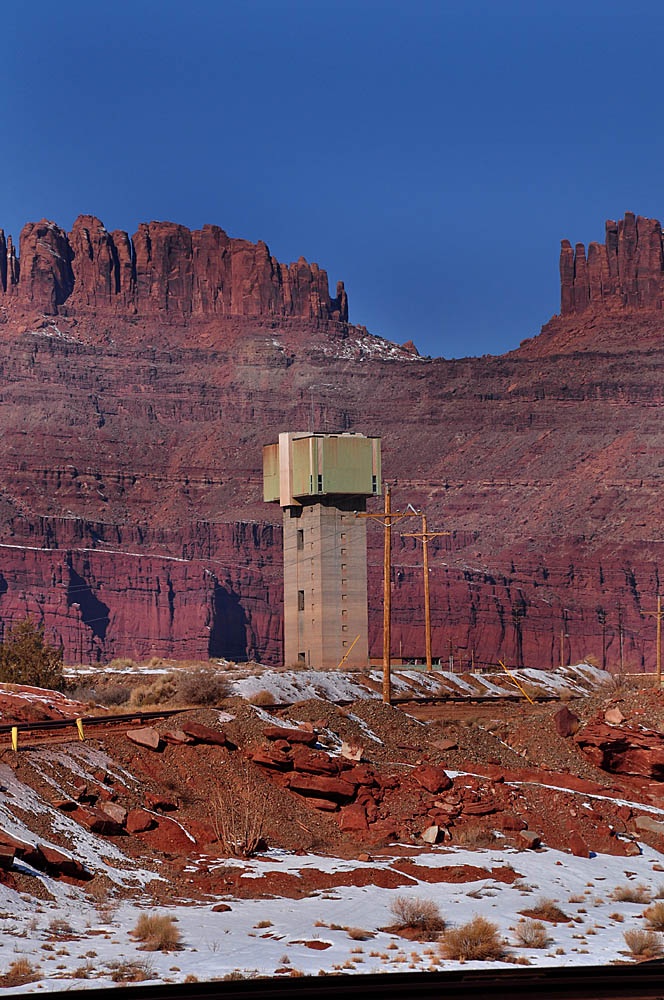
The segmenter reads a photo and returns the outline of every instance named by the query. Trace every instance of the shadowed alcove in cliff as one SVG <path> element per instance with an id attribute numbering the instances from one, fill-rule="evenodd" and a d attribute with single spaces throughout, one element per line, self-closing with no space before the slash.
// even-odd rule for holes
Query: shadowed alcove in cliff
<path id="1" fill-rule="evenodd" d="M 93 636 L 103 642 L 105 638 L 109 623 L 110 608 L 95 595 L 90 584 L 69 564 L 69 580 L 67 592 L 67 601 L 70 606 L 77 604 L 80 608 L 82 621 L 92 632 Z"/>
<path id="2" fill-rule="evenodd" d="M 215 581 L 212 599 L 212 622 L 210 628 L 208 655 L 212 658 L 223 658 L 235 661 L 245 661 L 250 658 L 248 647 L 248 621 L 238 595 L 226 589 Z"/>

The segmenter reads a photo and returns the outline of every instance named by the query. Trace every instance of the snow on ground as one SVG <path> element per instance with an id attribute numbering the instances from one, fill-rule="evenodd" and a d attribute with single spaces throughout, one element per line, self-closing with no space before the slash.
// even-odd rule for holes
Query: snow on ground
<path id="1" fill-rule="evenodd" d="M 336 701 L 352 701 L 362 698 L 381 698 L 382 670 L 375 669 L 367 672 L 298 670 L 267 670 L 244 677 L 235 678 L 230 682 L 233 693 L 250 700 L 260 692 L 269 692 L 277 705 L 316 697 Z M 434 697 L 447 695 L 465 697 L 520 695 L 520 690 L 505 672 L 458 674 L 449 671 L 399 668 L 392 671 L 391 680 L 394 695 L 399 698 Z M 557 696 L 566 691 L 575 694 L 589 693 L 607 683 L 607 673 L 584 663 L 552 671 L 525 669 L 511 671 L 512 676 L 532 694 Z"/>
<path id="2" fill-rule="evenodd" d="M 113 984 L 113 966 L 136 964 L 149 981 L 182 982 L 188 975 L 207 981 L 237 972 L 247 975 L 267 975 L 294 970 L 313 975 L 322 971 L 354 973 L 459 969 L 459 962 L 441 959 L 436 943 L 415 943 L 380 929 L 396 922 L 390 907 L 397 896 L 435 901 L 449 926 L 459 926 L 479 913 L 497 925 L 513 959 L 521 956 L 537 966 L 607 964 L 625 955 L 624 930 L 644 927 L 644 903 L 617 902 L 611 897 L 616 887 L 642 885 L 650 898 L 656 896 L 664 883 L 663 857 L 645 846 L 641 856 L 626 859 L 605 856 L 581 859 L 550 850 L 539 851 L 439 849 L 408 859 L 423 870 L 423 878 L 398 889 L 348 886 L 313 892 L 301 899 L 227 900 L 229 912 L 212 912 L 212 904 L 174 905 L 156 910 L 133 901 L 96 903 L 81 890 L 39 876 L 53 898 L 35 903 L 0 886 L 0 969 L 21 957 L 39 969 L 39 979 L 16 992 L 63 990 Z M 308 868 L 327 873 L 374 868 L 376 863 L 351 861 L 313 855 L 300 856 L 274 851 L 244 863 L 247 878 L 260 878 L 263 872 L 276 871 L 297 875 Z M 544 949 L 519 948 L 514 935 L 521 913 L 543 899 L 554 900 L 571 919 L 569 923 L 545 924 L 550 941 Z M 174 915 L 182 938 L 181 949 L 174 952 L 144 952 L 129 934 L 143 912 Z M 488 870 L 512 866 L 520 877 L 511 885 L 486 877 L 460 884 L 426 882 L 427 868 L 470 865 Z M 383 869 L 400 864 L 398 845 L 391 856 L 379 859 Z M 465 968 L 487 967 L 483 962 L 466 962 Z"/>
<path id="3" fill-rule="evenodd" d="M 108 894 L 96 879 L 81 889 L 17 864 L 39 888 L 34 895 L 0 886 L 0 974 L 21 958 L 33 965 L 36 980 L 12 992 L 52 991 L 114 985 L 132 965 L 145 982 L 183 982 L 187 977 L 208 980 L 235 974 L 250 975 L 386 972 L 457 969 L 460 963 L 441 959 L 437 943 L 415 943 L 381 929 L 396 922 L 391 907 L 398 896 L 434 901 L 450 926 L 457 926 L 479 914 L 496 923 L 512 957 L 538 965 L 606 964 L 625 956 L 624 931 L 646 927 L 642 914 L 648 903 L 617 902 L 612 896 L 617 886 L 644 886 L 643 898 L 664 897 L 664 857 L 645 845 L 640 856 L 623 858 L 600 855 L 585 860 L 545 848 L 535 852 L 496 848 L 477 850 L 443 846 L 419 853 L 411 846 L 397 845 L 364 862 L 311 854 L 302 856 L 275 850 L 246 862 L 193 856 L 190 870 L 242 865 L 243 877 L 257 882 L 270 871 L 310 878 L 313 871 L 338 874 L 380 869 L 403 882 L 399 888 L 381 888 L 373 883 L 312 890 L 301 898 L 238 899 L 219 895 L 206 902 L 185 903 L 180 897 L 156 909 L 144 887 L 159 877 L 160 859 L 152 858 L 149 872 L 132 863 L 110 839 L 96 837 L 42 800 L 5 765 L 0 765 L 0 825 L 19 839 L 35 842 L 28 823 L 31 815 L 46 820 L 72 844 L 72 852 L 90 868 L 114 883 Z M 277 702 L 319 698 L 349 701 L 380 696 L 381 672 L 262 671 L 257 677 L 235 675 L 234 690 L 246 698 L 267 689 Z M 482 689 L 495 696 L 516 690 L 505 674 L 458 675 L 412 669 L 395 672 L 394 685 L 399 697 L 435 694 L 441 689 L 475 698 Z M 34 763 L 46 784 L 59 792 L 58 774 L 63 768 L 86 780 L 95 769 L 108 770 L 117 782 L 131 783 L 133 779 L 100 750 L 85 745 L 32 752 Z M 515 676 L 531 691 L 593 691 L 607 676 L 583 664 L 557 672 L 515 670 Z M 522 910 L 533 907 L 541 899 L 554 900 L 571 919 L 569 923 L 545 924 L 550 941 L 541 950 L 520 947 L 514 935 Z M 165 953 L 143 951 L 130 933 L 141 914 L 173 915 L 182 938 L 180 950 Z M 463 865 L 487 869 L 486 877 L 458 883 L 432 881 L 431 869 Z M 513 867 L 519 877 L 510 885 L 491 876 L 491 869 Z M 257 715 L 270 724 L 290 724 L 256 706 Z M 212 912 L 219 901 L 231 907 L 228 912 Z M 362 724 L 367 738 L 378 739 L 367 724 Z M 655 813 L 659 809 L 637 805 L 640 811 Z M 470 962 L 466 966 L 482 968 L 486 963 Z"/>

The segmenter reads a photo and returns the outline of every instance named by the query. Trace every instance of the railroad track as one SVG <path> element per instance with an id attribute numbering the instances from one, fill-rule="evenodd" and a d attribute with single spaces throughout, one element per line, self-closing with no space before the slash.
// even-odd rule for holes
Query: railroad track
<path id="1" fill-rule="evenodd" d="M 354 997 L 407 1000 L 468 1000 L 490 996 L 492 1000 L 513 1000 L 517 998 L 536 998 L 540 1000 L 656 1000 L 664 997 L 664 961 L 658 960 L 639 964 L 555 968 L 475 970 L 434 973 L 408 973 L 324 976 L 293 978 L 255 979 L 151 986 L 147 985 L 116 987 L 113 994 L 132 1000 L 235 1000 L 251 997 L 267 1000 L 274 998 L 293 997 L 299 1000 L 338 1000 L 342 997 Z M 68 996 L 80 995 L 81 1000 L 108 1000 L 108 989 L 70 990 Z"/>
<path id="2" fill-rule="evenodd" d="M 32 743 L 75 741 L 79 739 L 76 718 L 27 723 L 0 723 L 0 747 L 11 743 L 12 730 L 17 729 L 20 743 L 23 747 Z M 95 738 L 118 731 L 128 725 L 144 725 L 162 719 L 166 719 L 192 710 L 194 706 L 179 708 L 98 716 L 89 715 L 79 717 L 87 737 Z M 469 698 L 445 695 L 440 697 L 428 696 L 394 698 L 392 704 L 405 710 L 411 708 L 443 707 L 447 704 L 473 706 L 520 702 L 524 699 L 520 695 L 489 696 Z M 288 710 L 293 702 L 282 702 L 269 707 L 276 711 Z M 329 699 L 332 704 L 343 706 L 351 705 L 354 699 Z M 558 700 L 555 696 L 541 696 L 533 700 L 540 704 Z"/>
<path id="3" fill-rule="evenodd" d="M 43 743 L 79 741 L 79 736 L 76 718 L 71 718 L 29 723 L 0 723 L 0 748 L 11 744 L 12 730 L 17 729 L 19 744 L 23 749 L 30 745 Z M 123 729 L 128 725 L 144 725 L 160 719 L 165 719 L 182 713 L 185 709 L 165 709 L 153 711 L 125 713 L 102 716 L 83 716 L 79 718 L 84 730 L 85 738 L 97 738 Z"/>

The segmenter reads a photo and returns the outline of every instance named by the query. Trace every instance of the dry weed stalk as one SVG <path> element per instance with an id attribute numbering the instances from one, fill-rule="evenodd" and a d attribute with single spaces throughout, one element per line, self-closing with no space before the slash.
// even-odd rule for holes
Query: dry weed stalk
<path id="1" fill-rule="evenodd" d="M 257 852 L 264 839 L 264 828 L 268 805 L 266 787 L 258 782 L 248 764 L 244 762 L 234 773 L 223 775 L 221 782 L 213 794 L 210 805 L 210 816 L 215 834 L 225 851 L 231 855 L 248 858 Z"/>

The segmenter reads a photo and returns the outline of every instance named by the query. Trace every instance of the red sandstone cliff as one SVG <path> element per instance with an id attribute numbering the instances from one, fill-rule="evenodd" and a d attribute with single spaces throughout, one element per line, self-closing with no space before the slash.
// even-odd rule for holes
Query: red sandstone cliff
<path id="1" fill-rule="evenodd" d="M 134 238 L 106 232 L 97 220 L 82 216 L 68 235 L 49 222 L 25 226 L 18 260 L 8 239 L 0 236 L 0 369 L 0 626 L 30 613 L 41 619 L 72 660 L 158 655 L 279 658 L 281 619 L 279 510 L 261 502 L 261 446 L 292 428 L 351 429 L 383 436 L 384 475 L 395 484 L 395 502 L 426 506 L 430 527 L 453 531 L 430 545 L 435 655 L 466 665 L 472 660 L 547 666 L 565 660 L 591 654 L 608 663 L 653 666 L 655 625 L 641 614 L 653 607 L 664 566 L 664 545 L 657 527 L 664 474 L 664 431 L 658 416 L 663 400 L 664 349 L 654 306 L 614 302 L 620 282 L 590 309 L 554 318 L 542 334 L 504 358 L 426 360 L 348 325 L 344 288 L 331 300 L 323 272 L 310 265 L 277 265 L 264 246 L 231 239 L 213 226 L 192 233 L 171 223 L 142 226 Z M 423 655 L 421 547 L 394 536 L 394 653 Z M 380 654 L 381 533 L 369 528 L 372 651 Z M 617 253 L 619 281 L 634 272 L 637 289 L 647 287 L 625 246 Z"/>

